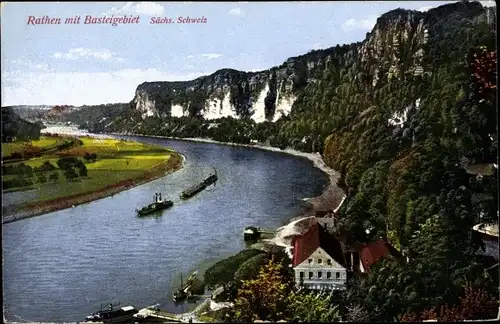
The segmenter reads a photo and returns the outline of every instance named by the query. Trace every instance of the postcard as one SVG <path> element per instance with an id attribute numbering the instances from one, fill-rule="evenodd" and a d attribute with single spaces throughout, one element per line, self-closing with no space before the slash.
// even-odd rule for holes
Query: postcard
<path id="1" fill-rule="evenodd" d="M 498 220 L 497 19 L 495 1 L 156 2 L 155 2 L 2 2 L 1 57 L 3 288 L 4 321 L 10 323 L 288 322 L 496 320 L 499 315 Z"/>

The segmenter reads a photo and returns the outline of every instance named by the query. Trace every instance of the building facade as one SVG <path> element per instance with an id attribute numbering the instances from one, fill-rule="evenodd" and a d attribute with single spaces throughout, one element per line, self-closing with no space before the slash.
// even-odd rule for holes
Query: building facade
<path id="1" fill-rule="evenodd" d="M 347 273 L 346 264 L 342 249 L 339 241 L 332 236 L 319 224 L 314 224 L 305 234 L 294 238 L 292 254 L 293 254 L 292 264 L 294 271 L 296 285 L 313 290 L 344 290 L 347 279 Z"/>

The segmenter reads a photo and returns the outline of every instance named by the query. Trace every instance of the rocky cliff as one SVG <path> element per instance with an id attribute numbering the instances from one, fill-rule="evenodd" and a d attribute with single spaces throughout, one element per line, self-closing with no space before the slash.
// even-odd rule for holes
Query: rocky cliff
<path id="1" fill-rule="evenodd" d="M 341 132 L 345 126 L 353 131 L 381 119 L 385 124 L 395 128 L 394 133 L 412 137 L 417 134 L 403 124 L 409 123 L 418 131 L 422 129 L 413 117 L 426 102 L 425 97 L 430 94 L 431 85 L 441 86 L 445 76 L 464 66 L 468 51 L 480 44 L 493 44 L 496 25 L 496 13 L 494 8 L 485 9 L 479 2 L 461 2 L 441 6 L 425 12 L 397 9 L 383 14 L 362 42 L 315 51 L 286 60 L 282 65 L 258 72 L 247 72 L 225 69 L 194 80 L 182 82 L 146 82 L 138 86 L 133 100 L 121 116 L 95 121 L 96 131 L 113 132 L 131 131 L 144 134 L 183 137 L 200 136 L 225 141 L 247 142 L 254 139 L 282 147 L 291 146 L 300 150 L 322 151 L 327 136 Z M 266 127 L 255 127 L 252 123 L 256 122 Z M 220 117 L 235 117 L 232 121 Z M 243 123 L 238 128 L 235 119 Z M 437 99 L 431 96 L 427 101 Z"/>
<path id="2" fill-rule="evenodd" d="M 229 69 L 222 69 L 208 76 L 204 76 L 191 81 L 181 82 L 146 82 L 138 86 L 132 103 L 143 117 L 149 116 L 166 117 L 164 116 L 180 117 L 185 116 L 189 117 L 200 116 L 209 120 L 224 117 L 242 118 L 249 117 L 257 122 L 274 121 L 289 114 L 295 100 L 306 84 L 315 80 L 315 75 L 324 70 L 334 49 L 316 51 L 297 57 L 290 58 L 280 66 L 258 72 L 245 72 Z"/>
<path id="3" fill-rule="evenodd" d="M 242 118 L 249 117 L 257 122 L 276 121 L 282 116 L 289 115 L 296 100 L 309 84 L 314 87 L 326 70 L 339 70 L 347 65 L 354 75 L 346 75 L 364 84 L 369 83 L 373 88 L 394 78 L 401 80 L 406 78 L 421 76 L 430 72 L 432 61 L 424 62 L 425 48 L 429 36 L 428 31 L 429 24 L 435 24 L 437 19 L 443 18 L 438 9 L 426 12 L 398 9 L 382 15 L 364 41 L 359 43 L 317 51 L 312 51 L 304 55 L 290 58 L 280 66 L 258 72 L 246 72 L 229 69 L 222 69 L 208 76 L 204 76 L 194 80 L 182 82 L 146 82 L 138 86 L 132 103 L 143 118 L 148 116 L 163 117 L 189 117 L 200 116 L 209 120 L 224 117 Z M 468 15 L 474 6 L 468 5 Z M 478 4 L 476 10 L 484 10 Z"/>

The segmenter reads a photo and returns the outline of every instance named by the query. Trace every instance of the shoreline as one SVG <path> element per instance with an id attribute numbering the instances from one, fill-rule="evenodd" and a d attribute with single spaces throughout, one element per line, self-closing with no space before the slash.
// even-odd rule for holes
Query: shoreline
<path id="1" fill-rule="evenodd" d="M 282 153 L 299 157 L 305 158 L 313 162 L 313 166 L 327 175 L 329 182 L 320 195 L 315 197 L 302 199 L 310 204 L 311 209 L 307 214 L 318 212 L 324 212 L 330 210 L 335 210 L 339 208 L 344 200 L 346 195 L 337 183 L 340 177 L 340 173 L 326 165 L 321 156 L 318 152 L 314 153 L 308 153 L 295 150 L 290 148 L 283 149 L 262 144 L 244 144 L 228 142 L 222 142 L 210 139 L 202 138 L 184 138 L 164 136 L 127 133 L 104 133 L 101 135 L 129 136 L 148 137 L 186 141 L 217 144 L 232 146 L 252 148 Z M 295 219 L 299 217 L 294 217 Z"/>
<path id="2" fill-rule="evenodd" d="M 160 178 L 180 170 L 185 166 L 186 158 L 183 154 L 174 151 L 180 158 L 180 167 L 168 171 L 169 161 L 163 164 L 147 170 L 139 177 L 132 179 L 123 180 L 117 183 L 97 190 L 92 192 L 78 194 L 70 196 L 56 198 L 46 201 L 30 203 L 23 207 L 21 211 L 13 211 L 9 214 L 9 209 L 16 209 L 15 205 L 11 206 L 2 207 L 2 224 L 10 223 L 25 219 L 34 217 L 53 212 L 70 208 L 108 197 L 121 192 Z"/>

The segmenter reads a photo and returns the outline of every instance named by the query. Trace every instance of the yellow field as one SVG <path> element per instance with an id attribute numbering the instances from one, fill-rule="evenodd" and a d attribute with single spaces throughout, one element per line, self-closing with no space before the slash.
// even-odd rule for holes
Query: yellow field
<path id="1" fill-rule="evenodd" d="M 15 152 L 19 152 L 23 150 L 24 146 L 24 144 L 22 143 L 2 143 L 1 150 L 2 148 L 2 156 L 8 156 Z"/>
<path id="2" fill-rule="evenodd" d="M 48 161 L 58 169 L 57 162 L 62 156 L 74 156 L 83 161 L 87 169 L 87 177 L 80 177 L 75 181 L 68 181 L 60 169 L 46 173 L 46 175 L 58 173 L 58 182 L 54 183 L 47 182 L 43 184 L 36 182 L 36 176 L 31 178 L 35 182 L 34 187 L 39 189 L 38 198 L 34 201 L 40 201 L 95 191 L 126 180 L 131 180 L 140 177 L 153 168 L 169 162 L 173 155 L 179 160 L 179 156 L 171 150 L 163 147 L 134 142 L 128 142 L 115 139 L 101 139 L 82 137 L 83 145 L 55 152 L 47 153 L 41 157 L 29 159 L 21 162 L 9 163 L 8 166 L 23 163 L 33 168 L 41 166 L 44 162 Z M 43 138 L 36 144 L 47 147 L 56 143 L 55 139 L 49 138 Z M 83 159 L 86 153 L 97 155 L 97 160 L 93 162 Z M 9 180 L 16 176 L 8 175 L 3 178 Z M 22 191 L 26 188 L 18 188 Z"/>
<path id="3" fill-rule="evenodd" d="M 21 142 L 7 143 L 2 143 L 2 156 L 9 156 L 13 153 L 21 153 L 34 150 L 37 151 L 54 147 L 62 142 L 59 138 L 53 137 L 41 136 L 39 140 Z"/>
<path id="4" fill-rule="evenodd" d="M 56 138 L 43 136 L 39 139 L 41 140 L 33 141 L 32 140 L 31 145 L 34 146 L 43 148 L 46 147 L 55 146 L 58 141 Z"/>

